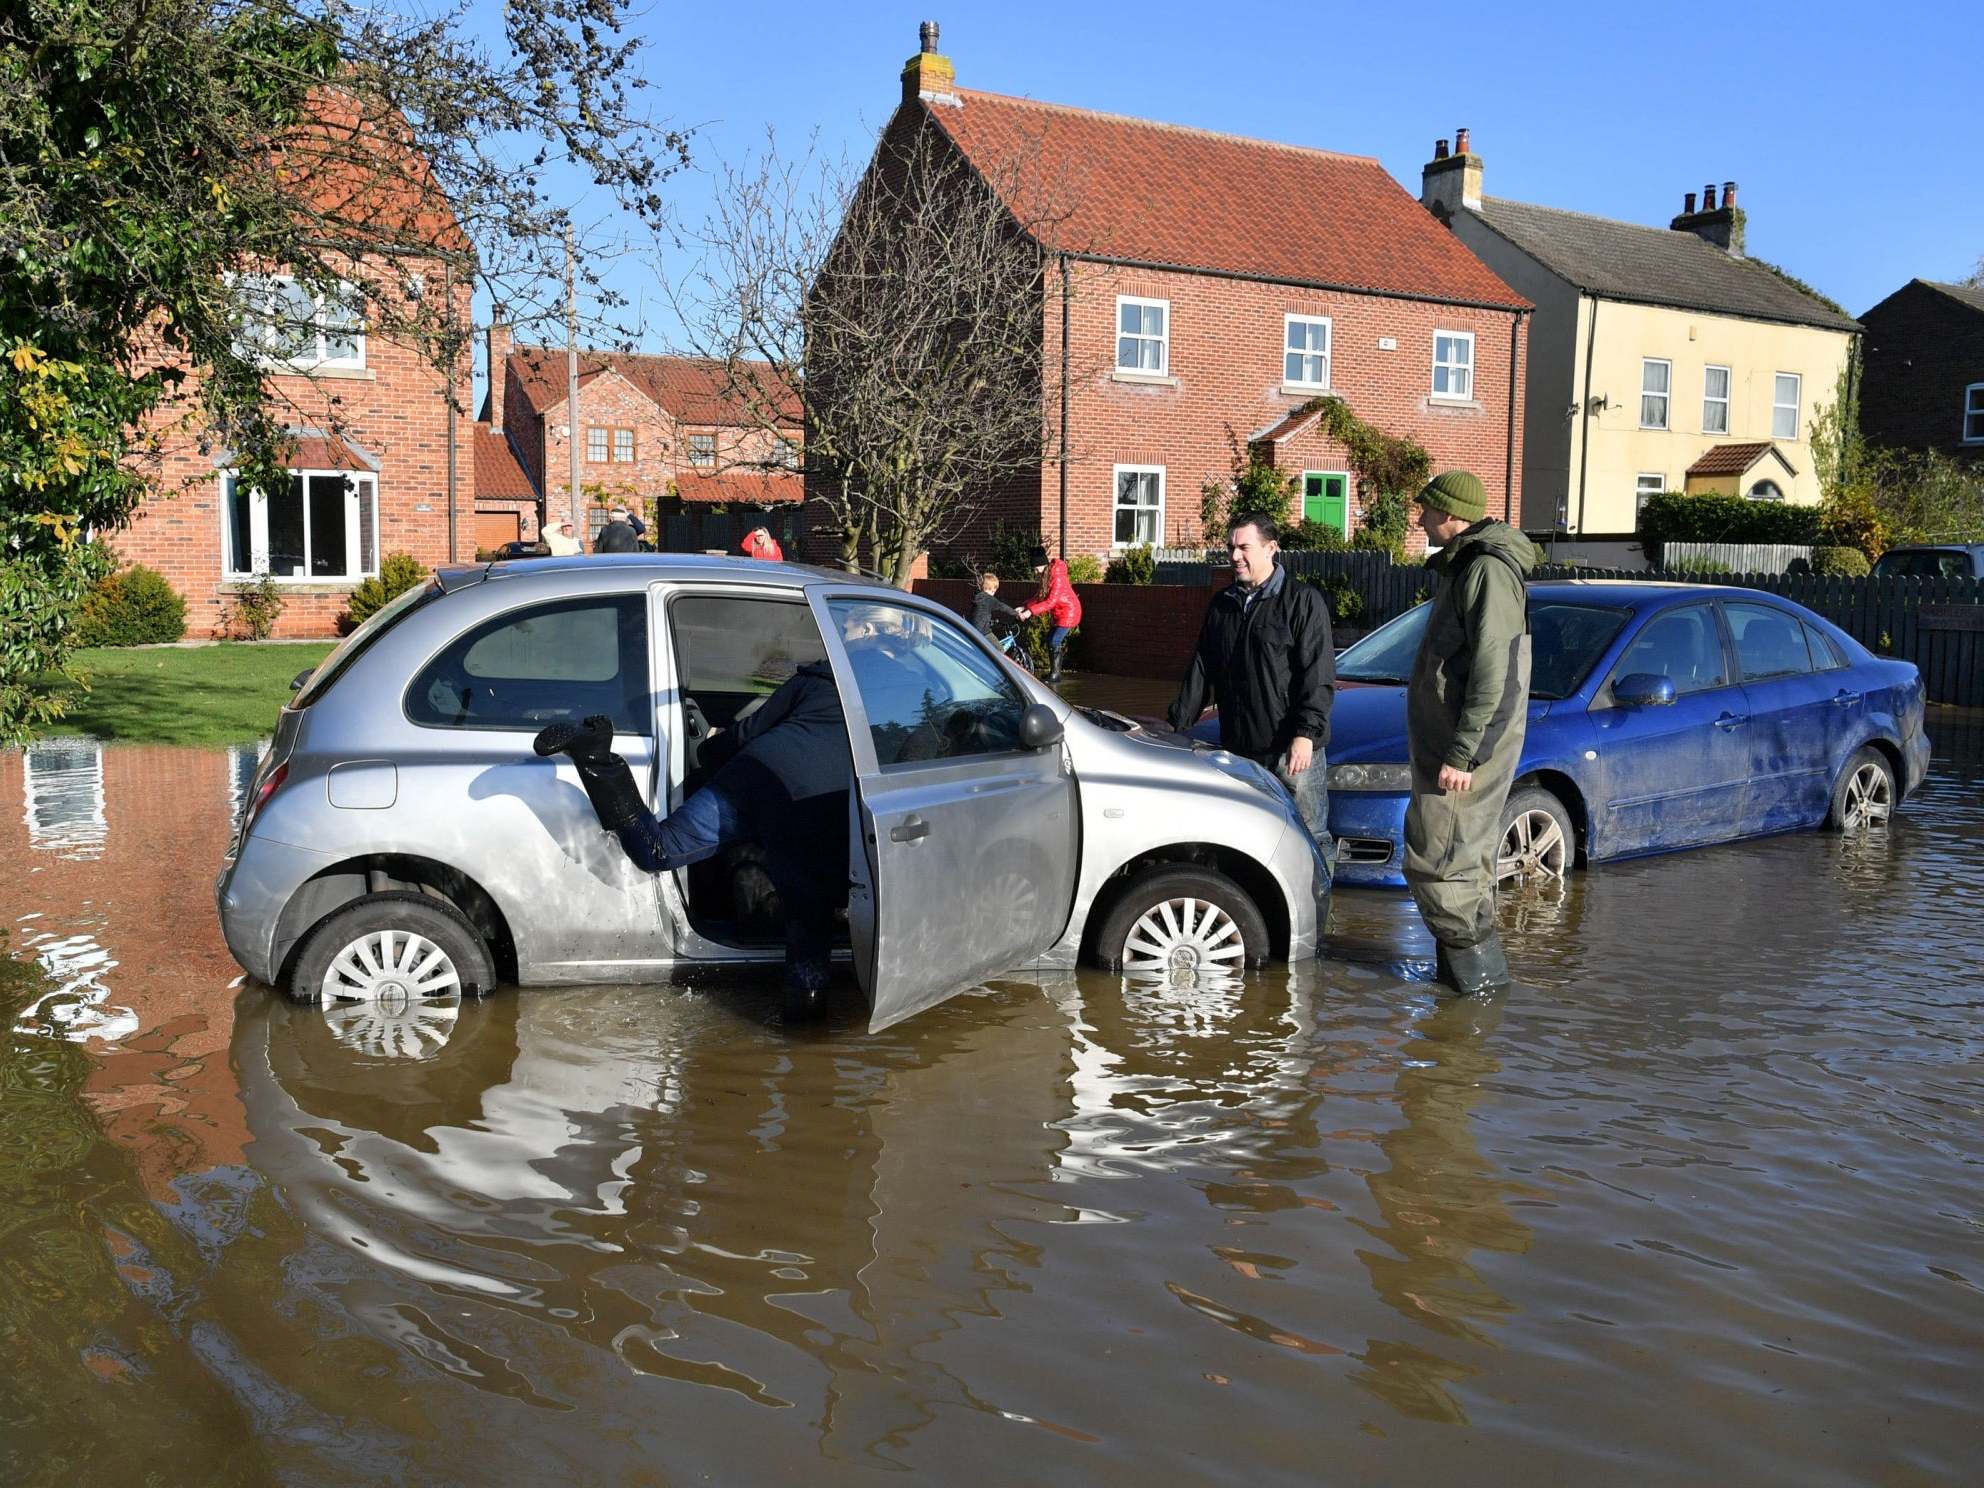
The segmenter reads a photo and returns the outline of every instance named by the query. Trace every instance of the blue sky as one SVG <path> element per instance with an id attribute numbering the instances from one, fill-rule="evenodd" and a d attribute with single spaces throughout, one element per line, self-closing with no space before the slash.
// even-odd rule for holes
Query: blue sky
<path id="1" fill-rule="evenodd" d="M 915 5 L 727 2 L 709 5 L 656 4 L 634 18 L 648 43 L 649 106 L 672 124 L 695 126 L 695 168 L 668 183 L 674 209 L 691 221 L 703 216 L 710 165 L 760 146 L 768 124 L 795 147 L 812 131 L 861 160 L 898 99 L 897 71 L 916 47 L 919 20 L 937 19 L 961 85 L 1376 157 L 1414 193 L 1434 140 L 1465 124 L 1486 164 L 1486 193 L 1650 224 L 1663 223 L 1705 182 L 1739 181 L 1752 254 L 1775 261 L 1859 314 L 1912 277 L 1959 279 L 1984 255 L 1984 186 L 1979 177 L 1984 51 L 1974 5 L 1789 3 L 1655 4 L 1276 4 L 1150 0 L 1138 5 L 921 0 Z M 649 309 L 647 341 L 665 346 L 670 324 L 651 282 L 680 266 L 665 255 L 615 264 L 612 282 Z"/>

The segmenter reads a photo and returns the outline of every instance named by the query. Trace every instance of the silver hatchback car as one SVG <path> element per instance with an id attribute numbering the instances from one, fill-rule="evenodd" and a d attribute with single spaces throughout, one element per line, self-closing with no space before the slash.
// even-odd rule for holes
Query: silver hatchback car
<path id="1" fill-rule="evenodd" d="M 749 711 L 800 665 L 827 659 L 841 693 L 855 775 L 845 947 L 880 1029 L 1007 969 L 1092 958 L 1119 969 L 1212 970 L 1315 955 L 1327 908 L 1329 873 L 1281 784 L 1255 763 L 1068 704 L 1014 667 L 946 608 L 837 571 L 735 559 L 631 555 L 533 561 L 443 572 L 375 614 L 304 679 L 280 719 L 216 889 L 229 950 L 250 975 L 305 1000 L 413 1000 L 521 985 L 667 980 L 678 969 L 779 960 L 783 945 L 768 883 L 747 846 L 673 873 L 643 873 L 598 823 L 569 758 L 537 758 L 530 740 L 546 723 L 604 713 L 616 720 L 615 745 L 660 815 L 697 782 L 702 742 Z M 889 664 L 850 667 L 847 637 L 890 631 Z"/>

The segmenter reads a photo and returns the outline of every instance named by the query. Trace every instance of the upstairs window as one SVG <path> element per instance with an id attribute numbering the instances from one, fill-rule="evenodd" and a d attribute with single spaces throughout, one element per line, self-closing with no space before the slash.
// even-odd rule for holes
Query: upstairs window
<path id="1" fill-rule="evenodd" d="M 1671 384 L 1671 363 L 1665 360 L 1648 358 L 1643 360 L 1640 426 L 1647 429 L 1667 429 L 1669 424 L 1669 396 Z"/>
<path id="2" fill-rule="evenodd" d="M 693 433 L 687 436 L 686 444 L 689 463 L 695 467 L 712 467 L 716 461 L 716 436 L 711 433 Z"/>
<path id="3" fill-rule="evenodd" d="M 613 430 L 613 462 L 618 463 L 632 463 L 635 459 L 635 432 L 631 429 L 624 429 Z"/>
<path id="4" fill-rule="evenodd" d="M 1116 366 L 1118 371 L 1162 375 L 1168 373 L 1168 349 L 1169 305 L 1167 300 L 1117 297 L 1117 349 Z"/>
<path id="5" fill-rule="evenodd" d="M 1774 391 L 1772 433 L 1774 438 L 1792 440 L 1798 439 L 1799 423 L 1799 411 L 1802 378 L 1799 374 L 1777 373 L 1774 380 Z"/>
<path id="6" fill-rule="evenodd" d="M 363 369 L 365 362 L 365 339 L 357 289 L 344 284 L 332 295 L 317 294 L 290 275 L 240 275 L 234 281 L 240 295 L 241 321 L 234 345 L 238 354 L 275 366 L 304 371 L 324 368 Z"/>
<path id="7" fill-rule="evenodd" d="M 1285 315 L 1284 383 L 1304 388 L 1327 389 L 1330 384 L 1331 323 L 1328 318 L 1292 315 Z"/>
<path id="8" fill-rule="evenodd" d="M 1473 394 L 1472 377 L 1474 334 L 1435 330 L 1432 394 L 1435 398 L 1462 401 L 1471 399 Z"/>
<path id="9" fill-rule="evenodd" d="M 585 459 L 590 463 L 606 463 L 609 455 L 610 430 L 600 426 L 591 426 L 587 430 Z"/>
<path id="10" fill-rule="evenodd" d="M 1730 368 L 1708 365 L 1704 373 L 1702 433 L 1727 435 L 1729 428 L 1729 406 Z"/>
<path id="11" fill-rule="evenodd" d="M 1984 443 L 1984 383 L 1973 383 L 1966 388 L 1964 398 L 1964 411 L 1962 427 L 1962 441 L 1966 443 Z"/>

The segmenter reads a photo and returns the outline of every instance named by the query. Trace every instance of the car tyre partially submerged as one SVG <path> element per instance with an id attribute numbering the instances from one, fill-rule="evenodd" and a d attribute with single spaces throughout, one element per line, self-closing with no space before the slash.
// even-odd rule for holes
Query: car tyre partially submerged
<path id="1" fill-rule="evenodd" d="M 1113 972 L 1208 970 L 1237 970 L 1265 965 L 1270 955 L 1270 934 L 1264 917 L 1250 896 L 1235 881 L 1209 868 L 1175 868 L 1146 874 L 1124 889 L 1101 921 L 1095 937 L 1095 954 L 1104 967 Z"/>
<path id="2" fill-rule="evenodd" d="M 1497 854 L 1497 882 L 1531 882 L 1563 879 L 1577 856 L 1575 829 L 1569 813 L 1555 795 L 1538 786 L 1524 786 L 1512 792 L 1504 808 L 1502 841 Z"/>
<path id="3" fill-rule="evenodd" d="M 290 998 L 304 1003 L 377 1002 L 395 1009 L 423 1001 L 484 995 L 496 985 L 495 967 L 487 945 L 466 918 L 450 904 L 417 892 L 387 892 L 368 895 L 328 916 L 301 943 L 285 986 Z"/>
<path id="4" fill-rule="evenodd" d="M 1829 829 L 1848 834 L 1888 824 L 1899 795 L 1894 769 L 1884 754 L 1869 745 L 1858 750 L 1849 760 L 1836 783 L 1826 822 Z"/>

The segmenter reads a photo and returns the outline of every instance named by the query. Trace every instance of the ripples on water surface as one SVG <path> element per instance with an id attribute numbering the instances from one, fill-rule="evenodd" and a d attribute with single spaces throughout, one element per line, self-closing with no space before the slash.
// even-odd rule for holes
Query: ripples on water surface
<path id="1" fill-rule="evenodd" d="M 907 1468 L 953 1483 L 1440 1481 L 1943 1483 L 1976 1479 L 1984 1340 L 1984 1133 L 1983 772 L 1947 759 L 1889 835 L 1862 843 L 1806 835 L 1608 868 L 1504 907 L 1525 986 L 1491 1003 L 1456 1003 L 1398 975 L 1424 936 L 1395 895 L 1340 895 L 1337 961 L 1222 987 L 1164 988 L 1095 975 L 1012 979 L 872 1038 L 853 1019 L 795 1038 L 747 991 L 620 988 L 506 994 L 407 1026 L 361 1011 L 332 1018 L 232 984 L 208 892 L 240 773 L 224 754 L 113 749 L 95 766 L 69 750 L 56 789 L 29 800 L 18 754 L 0 762 L 0 903 L 13 946 L 53 973 L 10 983 L 0 1095 L 0 1322 L 10 1363 L 0 1402 L 0 1479 L 28 1482 L 685 1482 L 856 1481 Z"/>

